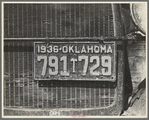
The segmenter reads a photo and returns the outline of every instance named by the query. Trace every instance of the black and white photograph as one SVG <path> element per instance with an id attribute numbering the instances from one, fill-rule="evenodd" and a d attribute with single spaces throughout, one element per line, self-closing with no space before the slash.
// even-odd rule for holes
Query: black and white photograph
<path id="1" fill-rule="evenodd" d="M 2 104 L 2 117 L 5 118 L 85 118 L 109 118 L 113 117 L 118 118 L 147 118 L 148 114 L 148 82 L 147 73 L 148 69 L 147 58 L 148 49 L 147 42 L 148 37 L 147 32 L 148 25 L 147 22 L 148 12 L 147 10 L 148 6 L 146 1 L 138 2 L 121 2 L 123 1 L 109 2 L 104 1 L 94 2 L 43 2 L 36 1 L 32 2 L 27 1 L 21 2 L 17 1 L 5 2 L 3 1 L 1 5 L 1 12 L 2 38 L 1 45 L 2 71 L 1 69 L 2 81 Z"/>

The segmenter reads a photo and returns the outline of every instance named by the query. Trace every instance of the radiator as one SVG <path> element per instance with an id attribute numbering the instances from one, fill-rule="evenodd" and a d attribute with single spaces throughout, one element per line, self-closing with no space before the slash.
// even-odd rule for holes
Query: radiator
<path id="1" fill-rule="evenodd" d="M 19 108 L 47 108 L 45 109 L 62 108 L 107 108 L 115 104 L 117 98 L 118 92 L 116 86 L 122 83 L 117 83 L 118 81 L 113 82 L 107 81 L 89 81 L 61 80 L 63 81 L 55 80 L 34 80 L 34 42 L 47 41 L 58 39 L 62 40 L 63 39 L 75 38 L 91 40 L 101 38 L 113 38 L 114 34 L 113 25 L 113 17 L 112 13 L 111 4 L 63 4 L 65 3 L 57 4 L 10 4 L 6 3 L 8 4 L 4 4 L 4 95 L 4 107 Z M 118 56 L 121 57 L 122 53 Z M 120 72 L 120 76 L 123 74 Z"/>

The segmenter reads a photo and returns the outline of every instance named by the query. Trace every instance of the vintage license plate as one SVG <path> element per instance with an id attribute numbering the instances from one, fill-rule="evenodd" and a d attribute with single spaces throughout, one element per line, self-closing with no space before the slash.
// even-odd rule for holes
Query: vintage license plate
<path id="1" fill-rule="evenodd" d="M 115 42 L 101 42 L 103 43 L 95 42 L 72 42 L 68 41 L 66 42 L 35 42 L 34 45 L 34 53 L 35 57 L 34 62 L 34 76 L 35 80 L 81 80 L 100 81 L 115 81 L 116 77 L 116 59 Z"/>

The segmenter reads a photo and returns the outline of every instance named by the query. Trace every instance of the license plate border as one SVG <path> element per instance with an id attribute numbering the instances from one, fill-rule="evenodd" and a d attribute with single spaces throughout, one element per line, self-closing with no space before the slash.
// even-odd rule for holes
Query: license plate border
<path id="1" fill-rule="evenodd" d="M 114 54 L 113 52 L 114 56 L 114 62 L 113 60 L 114 67 L 113 72 L 114 76 L 112 76 L 112 79 L 97 79 L 99 80 L 94 79 L 90 80 L 91 79 L 81 79 L 83 78 L 79 79 L 71 79 L 72 82 L 72 80 L 75 81 L 103 81 L 107 82 L 105 81 L 114 82 L 116 81 L 116 55 L 117 57 L 116 50 L 116 41 L 103 41 L 101 42 L 106 44 L 107 43 L 113 44 L 112 43 L 114 44 Z M 48 43 L 46 42 L 53 43 L 65 43 L 63 42 L 68 43 L 72 43 L 72 41 L 68 41 L 66 38 L 66 41 L 46 41 L 40 42 L 42 41 L 34 42 L 34 80 L 49 80 L 50 81 L 54 80 L 67 81 L 71 81 L 68 79 L 51 79 L 53 80 L 49 79 L 45 79 L 47 78 L 43 79 L 41 78 L 39 79 L 35 78 L 35 44 L 38 43 Z M 86 43 L 96 43 L 100 44 L 101 40 L 99 41 L 93 41 L 89 40 L 91 41 L 86 41 Z M 78 41 L 74 42 L 73 40 L 73 43 L 85 43 L 85 41 Z"/>

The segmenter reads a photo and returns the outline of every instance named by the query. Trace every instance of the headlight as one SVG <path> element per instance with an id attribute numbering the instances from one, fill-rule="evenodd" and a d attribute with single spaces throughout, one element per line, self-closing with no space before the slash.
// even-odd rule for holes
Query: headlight
<path id="1" fill-rule="evenodd" d="M 146 34 L 146 30 L 147 24 L 146 25 L 147 21 L 147 3 L 133 3 L 131 4 L 130 5 L 130 9 L 132 18 L 135 23 L 138 27 L 140 31 L 141 31 L 145 34 Z"/>

